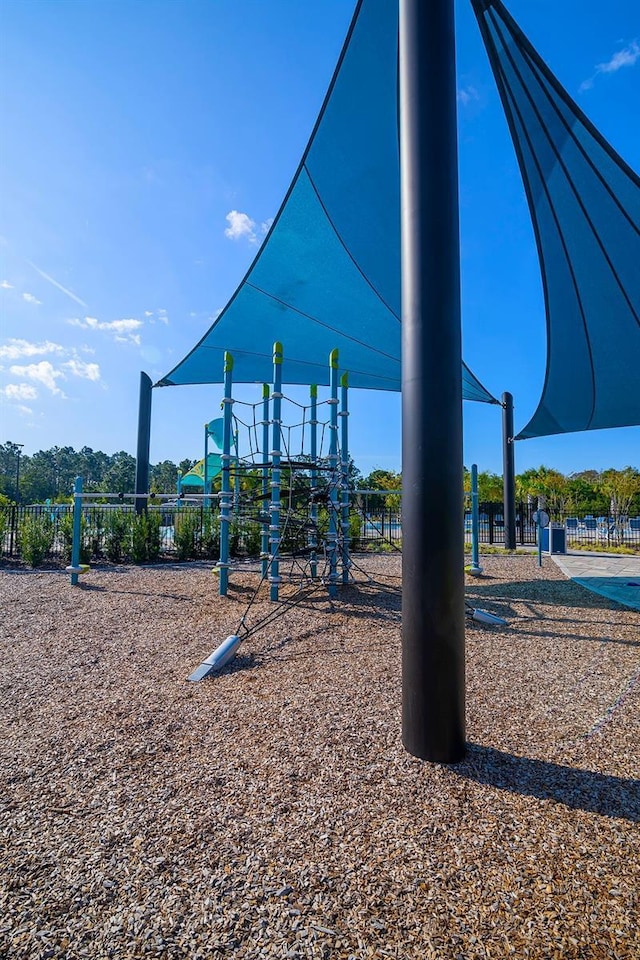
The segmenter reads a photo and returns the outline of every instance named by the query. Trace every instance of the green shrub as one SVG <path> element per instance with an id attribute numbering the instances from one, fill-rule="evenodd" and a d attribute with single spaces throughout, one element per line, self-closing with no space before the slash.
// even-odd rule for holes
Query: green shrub
<path id="1" fill-rule="evenodd" d="M 261 551 L 261 540 L 262 528 L 260 524 L 254 520 L 245 520 L 243 526 L 244 527 L 242 539 L 246 555 L 250 557 L 258 557 Z"/>
<path id="2" fill-rule="evenodd" d="M 200 546 L 203 556 L 208 559 L 216 559 L 219 557 L 220 545 L 220 526 L 218 514 L 208 509 L 204 511 L 203 517 Z"/>
<path id="3" fill-rule="evenodd" d="M 349 524 L 350 548 L 355 549 L 358 545 L 360 540 L 362 528 L 362 516 L 356 512 L 350 512 L 349 517 Z"/>
<path id="4" fill-rule="evenodd" d="M 106 526 L 104 514 L 101 509 L 95 509 L 90 512 L 88 519 L 83 516 L 83 531 L 81 552 L 86 552 L 91 557 L 97 557 L 101 554 L 106 532 Z"/>
<path id="5" fill-rule="evenodd" d="M 73 541 L 73 511 L 67 511 L 57 519 L 57 532 L 62 541 L 62 552 L 63 558 L 67 563 L 71 561 Z M 98 551 L 92 551 L 87 536 L 87 524 L 84 516 L 81 516 L 80 563 L 89 563 L 91 558 Z"/>
<path id="6" fill-rule="evenodd" d="M 179 561 L 198 557 L 198 544 L 200 533 L 200 510 L 186 507 L 176 511 L 174 523 L 174 542 Z"/>
<path id="7" fill-rule="evenodd" d="M 19 540 L 22 557 L 27 564 L 34 568 L 40 566 L 52 547 L 54 540 L 54 527 L 49 516 L 37 516 L 27 515 L 21 521 L 19 527 Z"/>
<path id="8" fill-rule="evenodd" d="M 142 563 L 146 562 L 148 558 L 147 527 L 146 516 L 143 514 L 133 516 L 131 523 L 131 557 L 134 563 Z"/>
<path id="9" fill-rule="evenodd" d="M 161 517 L 157 512 L 134 515 L 131 520 L 131 555 L 134 563 L 156 562 L 159 558 L 161 546 Z"/>
<path id="10" fill-rule="evenodd" d="M 240 521 L 234 516 L 229 525 L 229 557 L 237 557 L 239 553 L 242 528 Z"/>
<path id="11" fill-rule="evenodd" d="M 111 562 L 118 563 L 122 562 L 130 533 L 131 525 L 130 515 L 120 510 L 109 512 L 105 521 L 105 550 L 107 557 Z"/>
<path id="12" fill-rule="evenodd" d="M 147 542 L 147 557 L 149 562 L 157 562 L 160 556 L 162 543 L 161 520 L 160 514 L 155 512 L 150 512 L 146 514 Z"/>
<path id="13" fill-rule="evenodd" d="M 7 529 L 9 525 L 9 519 L 8 512 L 0 506 L 0 554 L 2 554 L 4 546 L 4 541 Z"/>

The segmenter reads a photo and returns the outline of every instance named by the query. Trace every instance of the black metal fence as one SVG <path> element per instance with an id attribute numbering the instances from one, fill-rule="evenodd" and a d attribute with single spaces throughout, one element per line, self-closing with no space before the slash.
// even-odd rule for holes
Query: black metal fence
<path id="1" fill-rule="evenodd" d="M 401 545 L 401 492 L 356 491 L 353 500 L 355 506 L 362 518 L 360 538 L 364 546 L 370 548 L 377 544 Z M 504 513 L 502 504 L 490 502 L 479 504 L 479 539 L 481 544 L 504 545 Z M 532 504 L 518 503 L 516 511 L 516 540 L 519 545 L 536 545 L 536 525 L 533 519 L 535 508 Z M 465 542 L 471 543 L 471 510 L 467 505 L 464 515 Z M 434 508 L 433 537 L 438 537 L 438 510 Z"/>
<path id="2" fill-rule="evenodd" d="M 152 522 L 147 528 L 140 527 L 133 506 L 125 503 L 112 504 L 86 503 L 83 507 L 83 561 L 140 562 L 159 559 L 217 559 L 219 554 L 219 521 L 217 511 L 203 508 L 202 504 L 175 504 L 151 505 L 148 512 Z M 58 564 L 69 563 L 72 532 L 72 506 L 45 504 L 0 507 L 0 559 L 6 562 L 27 560 L 26 539 L 29 528 L 45 538 L 43 560 Z M 401 495 L 399 491 L 356 491 L 351 498 L 351 545 L 353 549 L 401 551 Z M 620 518 L 570 516 L 564 518 L 567 547 L 596 550 L 621 547 L 640 552 L 640 517 Z M 255 509 L 236 518 L 231 529 L 231 556 L 256 556 L 259 552 L 263 515 Z M 480 503 L 479 508 L 479 537 L 481 545 L 504 545 L 504 512 L 500 503 Z M 519 503 L 516 507 L 516 541 L 519 546 L 535 546 L 537 533 L 533 504 Z M 300 549 L 299 539 L 305 536 L 304 526 L 299 519 L 288 528 L 283 548 Z M 464 534 L 466 543 L 471 544 L 471 511 L 467 502 L 464 507 Z M 433 538 L 438 537 L 438 510 L 434 509 Z"/>

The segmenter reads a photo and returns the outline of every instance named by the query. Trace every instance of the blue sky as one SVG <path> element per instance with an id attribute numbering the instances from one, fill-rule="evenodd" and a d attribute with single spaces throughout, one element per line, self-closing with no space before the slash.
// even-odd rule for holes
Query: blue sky
<path id="1" fill-rule="evenodd" d="M 168 372 L 202 336 L 244 275 L 296 169 L 320 107 L 352 15 L 354 1 L 245 0 L 1 0 L 0 85 L 0 440 L 23 443 L 27 454 L 59 444 L 135 453 L 139 372 L 144 369 L 155 381 Z M 544 377 L 545 341 L 541 285 L 533 235 L 515 157 L 490 69 L 468 1 L 457 3 L 464 359 L 493 394 L 514 393 L 516 428 L 523 427 L 536 407 Z M 640 9 L 635 0 L 535 0 L 509 0 L 510 11 L 571 95 L 632 167 L 640 170 L 640 141 L 637 119 L 640 96 Z M 640 427 L 523 441 L 516 448 L 516 470 L 545 463 L 567 472 L 640 463 Z M 202 423 L 219 414 L 220 386 L 154 390 L 151 462 L 201 456 Z M 400 399 L 398 395 L 352 391 L 351 451 L 365 474 L 376 467 L 400 469 Z M 464 406 L 466 463 L 501 472 L 500 408 L 466 402 Z M 238 395 L 258 401 L 258 388 L 244 387 Z"/>

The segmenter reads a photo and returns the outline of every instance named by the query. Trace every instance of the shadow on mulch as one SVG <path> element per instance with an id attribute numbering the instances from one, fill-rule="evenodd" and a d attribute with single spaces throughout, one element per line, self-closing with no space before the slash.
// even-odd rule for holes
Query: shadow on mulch
<path id="1" fill-rule="evenodd" d="M 491 747 L 469 743 L 466 760 L 450 768 L 454 773 L 463 778 L 511 792 L 563 804 L 571 808 L 608 817 L 624 819 L 635 823 L 640 821 L 640 780 L 611 776 L 554 763 L 510 754 Z"/>
<path id="2" fill-rule="evenodd" d="M 570 606 L 617 610 L 625 609 L 621 605 L 614 601 L 598 594 L 586 594 L 584 588 L 568 580 L 541 580 L 502 582 L 491 584 L 485 584 L 480 580 L 467 587 L 469 596 L 489 599 L 532 602 Z"/>

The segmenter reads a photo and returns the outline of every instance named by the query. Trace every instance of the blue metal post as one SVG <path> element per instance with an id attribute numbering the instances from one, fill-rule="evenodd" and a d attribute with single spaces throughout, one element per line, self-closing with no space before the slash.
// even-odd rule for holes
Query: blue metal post
<path id="1" fill-rule="evenodd" d="M 233 434 L 233 439 L 235 451 L 234 468 L 234 481 L 233 485 L 234 495 L 233 504 L 234 508 L 234 512 L 237 518 L 239 509 L 240 495 L 240 469 L 239 446 L 239 435 L 237 429 Z"/>
<path id="2" fill-rule="evenodd" d="M 80 566 L 81 548 L 82 506 L 82 496 L 83 484 L 82 477 L 75 477 L 74 488 L 73 525 L 72 554 L 71 552 L 71 567 L 77 570 Z M 79 574 L 76 571 L 71 574 L 71 585 L 78 585 Z"/>
<path id="3" fill-rule="evenodd" d="M 316 497 L 318 477 L 317 466 L 317 429 L 318 425 L 317 412 L 317 402 L 318 390 L 317 385 L 313 384 L 310 387 L 310 447 L 311 469 L 310 473 L 311 495 L 310 519 L 312 524 L 311 534 L 309 539 L 310 553 L 310 571 L 312 579 L 317 579 L 317 533 L 318 505 Z"/>
<path id="4" fill-rule="evenodd" d="M 341 401 L 339 415 L 341 419 L 341 442 L 340 446 L 341 462 L 341 536 L 342 584 L 349 584 L 350 555 L 349 491 L 348 432 L 348 373 L 344 372 L 340 380 L 341 392 Z"/>
<path id="5" fill-rule="evenodd" d="M 479 576 L 482 572 L 482 568 L 479 564 L 479 504 L 478 481 L 478 469 L 476 464 L 472 464 L 471 471 L 471 492 L 472 514 L 472 562 L 468 572 L 472 575 Z"/>
<path id="6" fill-rule="evenodd" d="M 262 393 L 263 398 L 262 419 L 262 495 L 260 512 L 264 517 L 268 512 L 267 502 L 269 494 L 269 422 L 270 388 L 268 384 L 263 384 Z M 264 518 L 262 522 L 261 545 L 261 554 L 262 574 L 263 578 L 267 577 L 269 566 L 269 520 Z"/>
<path id="7" fill-rule="evenodd" d="M 334 348 L 329 355 L 330 377 L 330 389 L 329 458 L 330 493 L 329 504 L 329 523 L 327 539 L 327 545 L 329 564 L 329 596 L 334 598 L 337 594 L 337 526 L 338 494 L 339 472 L 338 453 L 338 350 Z"/>
<path id="8" fill-rule="evenodd" d="M 203 507 L 206 509 L 209 505 L 209 501 L 207 495 L 209 493 L 208 484 L 208 448 L 209 432 L 208 421 L 204 426 L 204 457 L 203 480 L 203 492 L 204 496 L 203 501 Z"/>
<path id="9" fill-rule="evenodd" d="M 221 457 L 221 486 L 220 509 L 220 559 L 217 565 L 220 572 L 219 595 L 227 596 L 229 577 L 229 531 L 232 496 L 231 492 L 230 477 L 232 422 L 232 408 L 233 404 L 232 391 L 233 356 L 228 352 L 224 353 L 224 387 L 223 410 L 223 449 Z"/>
<path id="10" fill-rule="evenodd" d="M 280 466 L 282 380 L 283 349 L 281 343 L 275 341 L 273 349 L 274 381 L 272 399 L 272 449 L 270 453 L 272 463 L 271 476 L 270 529 L 270 567 L 271 571 L 269 577 L 271 601 L 277 601 L 279 597 L 279 591 L 280 509 L 281 475 Z"/>
<path id="11" fill-rule="evenodd" d="M 463 511 L 459 508 L 463 489 L 462 462 L 462 379 L 455 42 L 454 0 L 400 0 L 399 39 L 402 279 L 403 541 L 402 627 L 403 645 L 403 744 L 411 754 L 440 764 L 461 761 L 465 753 L 464 648 L 465 631 Z"/>

